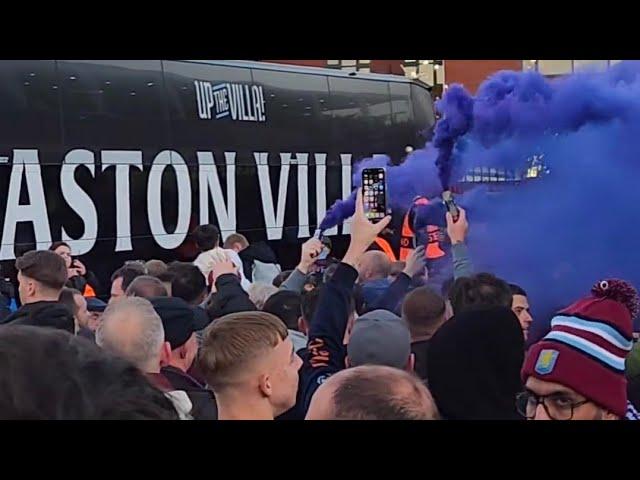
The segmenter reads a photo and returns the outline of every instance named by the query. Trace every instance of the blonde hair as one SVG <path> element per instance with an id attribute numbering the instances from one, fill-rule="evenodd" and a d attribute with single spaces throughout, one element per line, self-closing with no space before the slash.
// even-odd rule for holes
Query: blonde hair
<path id="1" fill-rule="evenodd" d="M 262 282 L 255 282 L 250 285 L 247 292 L 252 303 L 260 310 L 262 310 L 265 303 L 272 295 L 278 292 L 278 288 L 270 284 Z"/>
<path id="2" fill-rule="evenodd" d="M 226 239 L 224 243 L 224 249 L 231 249 L 235 243 L 239 243 L 243 249 L 249 246 L 249 243 L 247 239 L 244 235 L 237 233 L 229 235 Z"/>
<path id="3" fill-rule="evenodd" d="M 199 355 L 199 364 L 209 386 L 216 390 L 221 390 L 237 382 L 242 373 L 246 372 L 250 363 L 264 356 L 288 336 L 287 328 L 282 321 L 272 314 L 261 312 L 240 312 L 223 316 L 211 324 L 205 329 Z"/>

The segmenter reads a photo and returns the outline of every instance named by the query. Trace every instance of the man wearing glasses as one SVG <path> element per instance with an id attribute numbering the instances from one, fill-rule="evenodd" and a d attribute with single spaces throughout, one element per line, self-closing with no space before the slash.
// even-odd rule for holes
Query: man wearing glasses
<path id="1" fill-rule="evenodd" d="M 551 322 L 551 330 L 544 338 L 528 350 L 522 371 L 522 379 L 526 390 L 517 397 L 518 411 L 529 420 L 614 420 L 623 419 L 627 413 L 627 384 L 624 373 L 626 356 L 632 347 L 632 319 L 638 314 L 639 304 L 637 292 L 631 285 L 621 280 L 604 280 L 592 287 L 591 296 L 578 301 L 557 314 Z"/>

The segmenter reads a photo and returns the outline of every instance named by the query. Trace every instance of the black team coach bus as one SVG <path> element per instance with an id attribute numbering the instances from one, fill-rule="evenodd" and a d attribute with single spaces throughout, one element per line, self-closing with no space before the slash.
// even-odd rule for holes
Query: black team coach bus
<path id="1" fill-rule="evenodd" d="M 311 235 L 329 205 L 351 191 L 351 166 L 361 158 L 386 153 L 399 162 L 408 146 L 421 147 L 433 128 L 434 116 L 430 94 L 426 86 L 401 77 L 241 61 L 176 61 L 160 60 L 126 61 L 30 60 L 0 62 L 0 193 L 4 208 L 0 212 L 0 261 L 6 276 L 16 256 L 31 248 L 46 249 L 55 240 L 65 240 L 90 269 L 104 280 L 126 260 L 134 259 L 191 260 L 196 255 L 189 233 L 198 224 L 215 223 L 225 236 L 235 232 L 244 233 L 250 241 L 268 240 L 286 268 L 296 264 L 299 250 L 292 247 Z M 346 225 L 329 231 L 339 248 L 350 228 Z"/>

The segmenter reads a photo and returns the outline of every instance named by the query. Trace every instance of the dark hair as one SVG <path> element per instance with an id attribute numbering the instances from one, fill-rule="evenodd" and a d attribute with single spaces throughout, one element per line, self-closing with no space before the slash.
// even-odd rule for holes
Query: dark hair
<path id="1" fill-rule="evenodd" d="M 301 301 L 301 313 L 304 320 L 309 324 L 313 318 L 316 310 L 320 294 L 321 288 L 317 288 L 310 291 L 307 291 L 302 294 Z"/>
<path id="2" fill-rule="evenodd" d="M 98 420 L 179 419 L 175 409 L 167 397 L 152 386 L 140 371 L 128 362 L 107 353 L 85 338 L 76 337 L 64 331 L 31 326 L 3 326 L 0 331 L 0 418 L 19 420 Z"/>
<path id="3" fill-rule="evenodd" d="M 339 265 L 338 261 L 333 263 L 329 264 L 325 269 L 323 276 L 323 283 L 328 283 L 331 279 L 335 273 Z"/>
<path id="4" fill-rule="evenodd" d="M 71 248 L 69 244 L 63 241 L 55 241 L 57 242 L 53 242 L 49 249 L 49 251 L 54 251 L 58 248 L 62 246 L 65 246 L 71 250 Z"/>
<path id="5" fill-rule="evenodd" d="M 172 282 L 175 275 L 173 272 L 167 270 L 167 271 L 157 275 L 156 278 L 158 278 L 161 282 L 166 283 L 170 283 Z"/>
<path id="6" fill-rule="evenodd" d="M 118 278 L 122 278 L 122 288 L 125 292 L 129 286 L 135 278 L 146 274 L 143 265 L 135 263 L 128 263 L 120 268 L 115 271 L 111 277 L 111 282 L 113 282 Z"/>
<path id="7" fill-rule="evenodd" d="M 61 290 L 59 298 L 59 303 L 60 303 L 67 307 L 73 316 L 76 316 L 78 308 L 74 298 L 75 295 L 83 296 L 81 292 L 75 289 L 66 287 Z"/>
<path id="8" fill-rule="evenodd" d="M 264 304 L 263 311 L 274 315 L 284 322 L 288 329 L 294 330 L 298 330 L 298 319 L 301 314 L 301 296 L 299 293 L 291 291 L 279 291 L 268 298 Z"/>
<path id="9" fill-rule="evenodd" d="M 172 275 L 171 284 L 172 296 L 180 298 L 190 304 L 198 304 L 202 299 L 203 294 L 206 290 L 206 282 L 204 277 L 199 268 L 191 263 L 183 262 L 172 262 L 169 266 L 168 270 Z"/>
<path id="10" fill-rule="evenodd" d="M 192 234 L 198 248 L 202 251 L 207 251 L 217 247 L 219 245 L 220 235 L 219 229 L 215 225 L 209 224 L 201 225 L 195 228 Z"/>
<path id="11" fill-rule="evenodd" d="M 512 295 L 516 295 L 527 296 L 527 294 L 524 289 L 519 286 L 520 285 L 513 284 L 509 284 L 509 287 L 511 291 Z"/>
<path id="12" fill-rule="evenodd" d="M 52 251 L 44 250 L 27 252 L 16 260 L 15 265 L 16 269 L 20 271 L 22 275 L 32 279 L 51 289 L 57 290 L 61 290 L 67 281 L 67 270 L 65 262 L 63 258 Z"/>
<path id="13" fill-rule="evenodd" d="M 450 290 L 449 297 L 454 314 L 458 314 L 466 310 L 478 307 L 501 306 L 511 308 L 512 302 L 512 294 L 508 284 L 492 274 L 488 273 L 480 273 L 470 277 L 462 277 L 457 279 Z"/>
<path id="14" fill-rule="evenodd" d="M 168 293 L 166 288 L 162 281 L 155 277 L 146 275 L 142 275 L 135 277 L 125 291 L 126 296 L 140 297 L 144 298 L 167 297 Z"/>
<path id="15" fill-rule="evenodd" d="M 312 320 L 318 305 L 320 296 L 325 287 L 320 285 L 319 287 L 302 293 L 301 298 L 301 314 L 307 324 L 309 324 Z M 352 314 L 357 312 L 357 301 L 354 295 L 350 295 L 348 300 L 349 302 L 349 313 Z"/>
<path id="16" fill-rule="evenodd" d="M 428 287 L 424 286 L 415 289 L 406 296 L 402 304 L 402 317 L 407 324 L 413 338 L 426 335 L 432 335 L 444 318 L 446 307 L 444 300 L 438 294 Z"/>
<path id="17" fill-rule="evenodd" d="M 340 380 L 333 394 L 333 419 L 340 420 L 432 420 L 438 417 L 436 406 L 429 392 L 418 377 L 407 372 L 389 367 L 384 367 L 367 365 L 353 368 L 344 371 L 343 376 Z"/>
<path id="18" fill-rule="evenodd" d="M 272 281 L 273 286 L 279 288 L 283 282 L 287 280 L 290 275 L 292 274 L 293 270 L 288 270 L 280 272 Z"/>

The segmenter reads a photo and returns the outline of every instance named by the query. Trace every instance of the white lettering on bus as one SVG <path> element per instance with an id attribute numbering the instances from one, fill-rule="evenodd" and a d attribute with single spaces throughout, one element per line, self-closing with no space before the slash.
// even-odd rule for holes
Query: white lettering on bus
<path id="1" fill-rule="evenodd" d="M 142 161 L 142 151 L 130 151 L 106 150 L 101 152 L 102 172 L 111 166 L 115 166 L 116 220 L 116 242 L 115 251 L 132 251 L 131 236 L 130 203 L 130 187 L 129 170 L 132 165 L 141 171 L 143 170 Z"/>
<path id="2" fill-rule="evenodd" d="M 210 223 L 209 209 L 209 192 L 211 195 L 216 215 L 223 240 L 230 234 L 236 232 L 236 201 L 235 162 L 236 152 L 225 152 L 226 174 L 226 184 L 227 198 L 226 203 L 223 197 L 222 190 L 217 170 L 212 152 L 197 152 L 197 156 L 199 167 L 198 171 L 199 179 L 199 192 L 200 224 L 206 224 Z"/>
<path id="3" fill-rule="evenodd" d="M 2 244 L 0 248 L 0 260 L 15 259 L 14 247 L 16 231 L 17 222 L 31 222 L 33 226 L 37 249 L 47 249 L 51 243 L 51 236 L 40 166 L 38 156 L 38 151 L 34 149 L 14 149 L 13 154 L 13 166 L 10 177 L 8 194 L 6 201 L 6 210 L 2 236 Z M 20 197 L 23 172 L 25 177 L 29 203 L 20 205 Z"/>
<path id="4" fill-rule="evenodd" d="M 165 150 L 159 153 L 155 158 L 148 177 L 147 196 L 147 203 L 149 224 L 152 236 L 158 245 L 165 249 L 173 249 L 179 247 L 185 239 L 188 232 L 191 210 L 191 185 L 187 166 L 180 154 L 174 151 Z M 171 166 L 175 172 L 177 184 L 178 201 L 178 219 L 173 233 L 168 233 L 165 228 L 162 216 L 162 177 L 167 166 Z"/>
<path id="5" fill-rule="evenodd" d="M 94 153 L 88 150 L 77 149 L 68 152 L 61 167 L 60 178 L 61 188 L 64 199 L 82 220 L 84 227 L 84 234 L 78 239 L 72 238 L 62 226 L 61 233 L 62 240 L 68 243 L 74 255 L 82 255 L 89 252 L 94 247 L 98 234 L 98 218 L 95 205 L 91 197 L 75 182 L 75 172 L 78 167 L 83 166 L 88 169 L 92 177 L 95 177 Z"/>
<path id="6" fill-rule="evenodd" d="M 86 168 L 95 180 L 96 174 L 95 155 L 100 155 L 102 173 L 111 166 L 115 167 L 115 232 L 104 232 L 110 238 L 115 235 L 115 252 L 132 251 L 131 208 L 136 205 L 132 198 L 130 171 L 132 166 L 143 172 L 143 159 L 141 150 L 106 150 L 95 153 L 84 148 L 68 151 L 60 168 L 60 187 L 64 200 L 80 219 L 83 225 L 83 233 L 76 239 L 62 226 L 60 238 L 69 243 L 75 255 L 84 255 L 94 248 L 98 237 L 99 215 L 94 200 L 76 181 L 75 175 L 79 167 Z M 157 155 L 148 171 L 146 198 L 150 234 L 163 249 L 174 249 L 181 245 L 189 232 L 192 209 L 192 188 L 189 168 L 180 153 L 167 149 Z M 40 164 L 37 149 L 23 150 L 15 149 L 13 155 L 0 252 L 0 261 L 14 258 L 17 223 L 30 222 L 33 226 L 37 248 L 48 248 L 51 243 L 51 233 Z M 292 163 L 297 169 L 297 195 L 298 211 L 297 238 L 310 237 L 309 200 L 309 153 L 280 153 L 278 192 L 272 192 L 270 168 L 268 152 L 254 152 L 254 157 L 267 237 L 270 241 L 282 239 L 285 219 L 289 174 Z M 216 221 L 224 239 L 237 230 L 236 165 L 237 152 L 224 152 L 225 162 L 226 194 L 222 188 L 213 152 L 196 151 L 199 199 L 199 224 L 210 223 L 210 201 L 214 206 Z M 325 215 L 327 204 L 326 191 L 327 153 L 315 153 L 316 218 L 319 222 Z M 163 178 L 167 165 L 174 169 L 177 183 L 177 199 L 164 198 L 162 194 Z M 345 199 L 351 192 L 351 154 L 341 154 L 342 195 Z M 167 232 L 163 218 L 163 206 L 178 200 L 176 225 Z M 339 232 L 335 226 L 324 234 L 335 235 Z M 20 204 L 21 195 L 29 198 L 29 203 Z M 23 176 L 26 184 L 26 192 L 21 192 Z M 260 208 L 256 205 L 242 206 L 250 208 Z M 342 232 L 350 232 L 347 224 Z"/>

